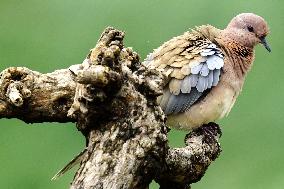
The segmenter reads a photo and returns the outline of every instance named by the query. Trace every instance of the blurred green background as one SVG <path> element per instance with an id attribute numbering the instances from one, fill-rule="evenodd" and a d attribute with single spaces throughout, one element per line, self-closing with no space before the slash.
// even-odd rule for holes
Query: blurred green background
<path id="1" fill-rule="evenodd" d="M 107 0 L 87 0 L 81 1 L 69 0 L 0 0 L 0 70 L 13 66 L 24 66 L 44 73 L 75 64 L 81 63 L 90 48 L 94 46 L 100 34 L 106 26 L 114 26 L 126 32 L 125 44 L 132 47 L 140 54 L 142 59 L 154 48 L 158 47 L 161 43 L 177 35 L 181 34 L 189 28 L 198 25 L 209 23 L 223 29 L 233 16 L 242 12 L 254 12 L 264 17 L 270 25 L 271 35 L 267 38 L 272 48 L 272 53 L 268 53 L 262 46 L 257 47 L 255 64 L 246 81 L 243 91 L 231 113 L 228 117 L 219 122 L 222 126 L 223 132 L 221 143 L 223 150 L 222 154 L 211 166 L 201 181 L 193 185 L 192 189 L 259 189 L 264 188 L 275 189 L 284 188 L 284 152 L 283 148 L 284 138 L 284 117 L 283 112 L 284 82 L 283 48 L 284 18 L 284 1 L 279 0 L 253 1 L 242 0 L 234 1 L 188 0 Z M 56 171 L 64 165 L 84 147 L 84 139 L 73 124 L 46 123 L 28 125 L 16 119 L 0 119 L 0 188 L 7 189 L 19 188 L 24 189 L 55 189 L 68 188 L 75 170 L 72 171 L 58 181 L 49 181 Z M 170 135 L 171 146 L 182 146 L 184 133 L 179 131 L 173 131 Z M 151 189 L 157 188 L 157 184 L 152 184 Z"/>

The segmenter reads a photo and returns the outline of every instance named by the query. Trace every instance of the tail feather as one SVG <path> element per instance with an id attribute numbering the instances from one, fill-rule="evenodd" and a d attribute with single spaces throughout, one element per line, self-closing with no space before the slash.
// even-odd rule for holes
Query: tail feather
<path id="1" fill-rule="evenodd" d="M 72 168 L 76 165 L 80 163 L 85 155 L 87 151 L 85 148 L 82 152 L 81 152 L 76 156 L 65 166 L 55 174 L 51 180 L 56 180 Z"/>

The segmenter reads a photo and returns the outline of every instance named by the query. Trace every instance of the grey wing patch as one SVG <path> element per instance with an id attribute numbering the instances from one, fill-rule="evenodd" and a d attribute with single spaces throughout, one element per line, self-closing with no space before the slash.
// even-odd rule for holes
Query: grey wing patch
<path id="1" fill-rule="evenodd" d="M 181 93 L 178 95 L 171 94 L 169 98 L 168 102 L 164 108 L 162 107 L 166 115 L 171 114 L 175 114 L 181 112 L 183 112 L 187 110 L 201 97 L 203 93 L 199 92 L 196 88 L 192 88 L 190 93 Z"/>
<path id="2" fill-rule="evenodd" d="M 207 77 L 204 77 L 200 75 L 198 79 L 198 83 L 197 83 L 196 87 L 199 92 L 203 92 L 206 88 L 207 90 L 208 83 L 207 85 L 208 81 L 207 83 Z"/>
<path id="3" fill-rule="evenodd" d="M 196 85 L 190 85 L 192 86 L 196 86 L 197 90 L 200 92 L 202 92 L 213 87 L 217 85 L 219 81 L 221 73 L 221 70 L 224 65 L 224 60 L 223 55 L 220 50 L 216 47 L 216 45 L 212 43 L 212 44 L 208 45 L 200 54 L 202 56 L 206 58 L 205 62 L 201 62 L 201 63 L 191 68 L 192 77 L 194 77 L 194 84 Z"/>
<path id="4" fill-rule="evenodd" d="M 213 85 L 213 70 L 211 70 L 209 71 L 208 80 L 208 88 L 211 88 Z"/>
<path id="5" fill-rule="evenodd" d="M 222 67 L 223 67 L 224 63 L 224 62 L 223 58 L 222 58 L 217 55 L 213 55 L 209 57 L 208 58 L 206 62 L 208 66 L 208 67 L 210 70 L 219 69 Z"/>
<path id="6" fill-rule="evenodd" d="M 198 80 L 198 75 L 194 74 L 190 75 L 191 88 L 192 87 L 196 87 Z"/>
<path id="7" fill-rule="evenodd" d="M 200 75 L 204 76 L 204 77 L 208 75 L 210 70 L 209 69 L 207 64 L 205 63 L 203 63 L 203 65 L 200 71 Z"/>
<path id="8" fill-rule="evenodd" d="M 191 71 L 192 74 L 199 74 L 199 73 L 201 70 L 203 66 L 203 63 L 201 63 L 197 65 L 192 68 Z"/>
<path id="9" fill-rule="evenodd" d="M 207 94 L 208 90 L 217 85 L 220 79 L 221 70 L 224 65 L 224 57 L 220 50 L 216 45 L 212 43 L 207 46 L 200 54 L 204 59 L 198 64 L 192 67 L 189 67 L 190 71 L 190 75 L 187 76 L 181 80 L 177 79 L 181 82 L 175 93 L 169 89 L 169 85 L 164 89 L 164 93 L 161 98 L 160 105 L 166 114 L 174 114 L 187 111 L 191 106 L 199 100 L 202 96 Z M 154 56 L 150 54 L 144 62 L 149 62 Z"/>
<path id="10" fill-rule="evenodd" d="M 181 86 L 181 92 L 184 93 L 190 93 L 191 89 L 191 76 L 186 76 L 183 80 Z"/>

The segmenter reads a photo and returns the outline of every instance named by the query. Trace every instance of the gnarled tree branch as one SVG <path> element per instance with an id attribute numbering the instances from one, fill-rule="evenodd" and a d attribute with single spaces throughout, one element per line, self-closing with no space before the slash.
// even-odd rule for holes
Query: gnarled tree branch
<path id="1" fill-rule="evenodd" d="M 66 113 L 72 105 L 76 87 L 76 83 L 75 78 L 69 69 L 58 70 L 48 74 L 43 74 L 21 67 L 11 67 L 1 72 L 0 77 L 0 84 L 1 88 L 0 95 L 0 118 L 17 118 L 29 123 L 54 121 L 55 122 L 75 122 L 75 120 L 68 117 Z"/>
<path id="2" fill-rule="evenodd" d="M 96 46 L 90 52 L 82 64 L 70 66 L 70 68 L 56 71 L 48 74 L 43 74 L 20 67 L 5 69 L 0 76 L 0 117 L 17 118 L 29 123 L 50 121 L 63 122 L 76 122 L 77 127 L 85 136 L 87 140 L 86 152 L 81 154 L 82 161 L 70 188 L 82 188 L 86 189 L 93 188 L 139 188 L 146 189 L 154 178 L 160 184 L 161 188 L 188 188 L 192 182 L 197 182 L 203 176 L 207 168 L 218 156 L 221 150 L 218 142 L 219 134 L 219 128 L 216 124 L 211 123 L 189 134 L 186 139 L 186 147 L 173 149 L 169 148 L 165 123 L 166 118 L 161 109 L 156 103 L 156 99 L 162 92 L 164 77 L 161 73 L 147 69 L 140 64 L 138 55 L 130 48 L 125 48 L 123 44 L 124 32 L 108 27 L 103 33 Z"/>

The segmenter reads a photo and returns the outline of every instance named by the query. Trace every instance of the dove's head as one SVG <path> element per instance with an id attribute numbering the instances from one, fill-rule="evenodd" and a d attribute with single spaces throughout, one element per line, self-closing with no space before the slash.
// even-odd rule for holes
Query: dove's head
<path id="1" fill-rule="evenodd" d="M 241 44 L 252 48 L 256 45 L 260 43 L 263 44 L 266 49 L 270 52 L 271 50 L 265 38 L 268 34 L 269 33 L 269 29 L 267 24 L 265 20 L 261 17 L 252 13 L 242 13 L 233 18 L 224 31 L 225 31 L 226 35 Z"/>

